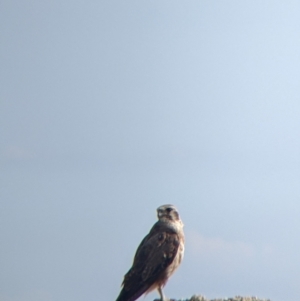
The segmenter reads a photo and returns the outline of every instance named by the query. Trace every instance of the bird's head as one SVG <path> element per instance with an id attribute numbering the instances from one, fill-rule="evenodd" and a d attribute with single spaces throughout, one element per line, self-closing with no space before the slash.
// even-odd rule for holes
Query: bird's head
<path id="1" fill-rule="evenodd" d="M 163 205 L 157 208 L 157 215 L 159 220 L 168 219 L 166 220 L 175 221 L 180 221 L 180 217 L 178 212 L 175 206 L 170 204 L 166 204 L 168 205 Z"/>

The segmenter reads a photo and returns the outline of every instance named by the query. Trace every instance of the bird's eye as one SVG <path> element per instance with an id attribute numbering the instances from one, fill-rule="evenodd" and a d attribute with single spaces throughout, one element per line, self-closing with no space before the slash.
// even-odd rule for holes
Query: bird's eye
<path id="1" fill-rule="evenodd" d="M 168 207 L 167 209 L 166 207 L 166 210 L 169 214 L 172 210 L 172 208 Z"/>

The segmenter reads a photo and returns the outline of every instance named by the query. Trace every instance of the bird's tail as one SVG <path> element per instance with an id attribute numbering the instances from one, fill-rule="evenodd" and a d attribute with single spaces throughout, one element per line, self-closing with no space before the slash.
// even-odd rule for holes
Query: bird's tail
<path id="1" fill-rule="evenodd" d="M 117 301 L 134 301 L 137 299 L 147 291 L 149 287 L 148 285 L 143 285 L 143 286 L 139 288 L 140 289 L 134 291 L 132 290 L 125 290 L 124 287 L 122 289 L 119 295 L 116 300 Z"/>

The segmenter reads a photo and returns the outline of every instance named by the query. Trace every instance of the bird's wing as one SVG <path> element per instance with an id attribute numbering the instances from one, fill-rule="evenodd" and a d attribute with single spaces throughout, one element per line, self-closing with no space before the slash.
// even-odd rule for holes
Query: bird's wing
<path id="1" fill-rule="evenodd" d="M 180 242 L 178 234 L 175 233 L 162 228 L 159 224 L 155 224 L 148 235 L 143 239 L 136 252 L 133 265 L 124 278 L 123 284 L 123 288 L 117 300 L 120 301 L 131 301 L 135 300 L 143 294 L 158 281 L 162 278 L 166 269 L 173 261 L 177 253 Z"/>

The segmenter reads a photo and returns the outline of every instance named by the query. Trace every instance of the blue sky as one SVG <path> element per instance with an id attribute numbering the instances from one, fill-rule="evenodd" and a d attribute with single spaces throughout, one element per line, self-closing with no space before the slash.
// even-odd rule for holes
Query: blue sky
<path id="1" fill-rule="evenodd" d="M 239 295 L 255 295 L 276 301 L 299 301 L 300 195 L 300 5 L 298 1 L 79 1 L 2 1 L 0 12 L 1 56 L 0 123 L 0 226 L 1 249 L 0 254 L 0 301 L 47 301 L 114 300 L 118 295 L 123 276 L 130 267 L 136 247 L 156 220 L 156 207 L 170 202 L 177 206 L 185 225 L 186 249 L 184 261 L 165 289 L 167 296 L 177 298 L 200 294 L 212 298 Z M 158 295 L 152 292 L 144 300 L 151 300 Z"/>

